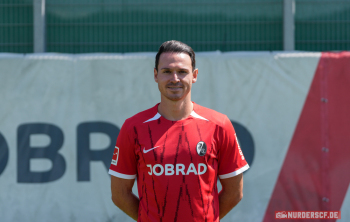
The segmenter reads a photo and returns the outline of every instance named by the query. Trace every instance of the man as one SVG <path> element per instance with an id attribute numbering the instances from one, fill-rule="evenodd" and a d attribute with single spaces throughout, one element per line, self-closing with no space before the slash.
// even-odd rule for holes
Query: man
<path id="1" fill-rule="evenodd" d="M 197 81 L 198 71 L 195 67 L 195 54 L 190 46 L 178 41 L 170 41 L 162 43 L 156 56 L 154 72 L 154 79 L 158 86 L 161 96 L 161 102 L 152 108 L 139 113 L 125 121 L 118 136 L 110 170 L 112 197 L 113 203 L 136 221 L 202 221 L 218 221 L 226 215 L 241 199 L 243 195 L 243 178 L 242 173 L 249 168 L 237 141 L 234 129 L 230 121 L 226 116 L 215 111 L 198 105 L 191 101 L 191 86 Z M 139 199 L 132 192 L 132 188 L 136 177 L 137 181 Z M 218 176 L 222 185 L 222 190 L 218 195 L 217 180 Z"/>

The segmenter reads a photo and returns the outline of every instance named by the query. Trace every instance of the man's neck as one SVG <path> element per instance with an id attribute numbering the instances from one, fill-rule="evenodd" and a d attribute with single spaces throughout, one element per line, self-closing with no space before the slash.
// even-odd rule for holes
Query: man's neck
<path id="1" fill-rule="evenodd" d="M 172 121 L 176 121 L 181 120 L 186 118 L 190 115 L 193 110 L 193 102 L 192 104 L 190 97 L 189 99 L 177 101 L 173 101 L 165 99 L 162 99 L 158 107 L 158 113 L 165 118 Z"/>

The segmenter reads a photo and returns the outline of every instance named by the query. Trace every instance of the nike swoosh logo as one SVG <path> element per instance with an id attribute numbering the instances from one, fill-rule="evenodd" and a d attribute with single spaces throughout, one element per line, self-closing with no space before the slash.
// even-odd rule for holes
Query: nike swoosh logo
<path id="1" fill-rule="evenodd" d="M 144 146 L 143 153 L 146 153 L 150 151 L 159 147 L 159 146 L 155 147 L 154 147 L 147 150 L 146 151 Z"/>

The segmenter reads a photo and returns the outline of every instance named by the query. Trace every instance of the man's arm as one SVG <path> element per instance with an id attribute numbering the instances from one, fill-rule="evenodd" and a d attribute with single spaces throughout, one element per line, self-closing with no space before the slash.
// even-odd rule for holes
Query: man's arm
<path id="1" fill-rule="evenodd" d="M 222 219 L 231 209 L 237 205 L 239 201 L 243 198 L 243 173 L 240 174 L 236 176 L 224 179 L 220 179 L 220 181 L 222 185 L 222 189 L 220 193 L 219 194 L 219 218 Z"/>
<path id="2" fill-rule="evenodd" d="M 139 200 L 137 196 L 132 193 L 132 188 L 134 184 L 135 180 L 133 179 L 124 179 L 113 176 L 111 176 L 111 182 L 112 200 L 114 204 L 129 216 L 135 220 L 137 221 L 138 217 Z"/>

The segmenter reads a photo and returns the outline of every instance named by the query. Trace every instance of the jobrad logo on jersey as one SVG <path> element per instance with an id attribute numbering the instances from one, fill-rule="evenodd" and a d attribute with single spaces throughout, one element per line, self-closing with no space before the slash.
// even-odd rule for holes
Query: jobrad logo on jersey
<path id="1" fill-rule="evenodd" d="M 237 135 L 235 133 L 235 136 L 238 147 L 239 152 L 241 156 L 241 159 L 244 160 L 243 152 L 242 151 L 238 141 Z"/>
<path id="2" fill-rule="evenodd" d="M 147 173 L 150 175 L 155 174 L 153 175 L 159 176 L 163 175 L 163 174 L 167 176 L 176 175 L 191 175 L 189 174 L 200 175 L 206 173 L 207 169 L 207 168 L 206 164 L 202 163 L 198 163 L 197 168 L 196 167 L 193 162 L 189 164 L 188 168 L 183 164 L 180 163 L 175 165 L 173 164 L 165 164 L 164 166 L 160 164 L 156 164 L 153 166 L 150 164 L 146 165 L 148 166 L 150 171 Z"/>

